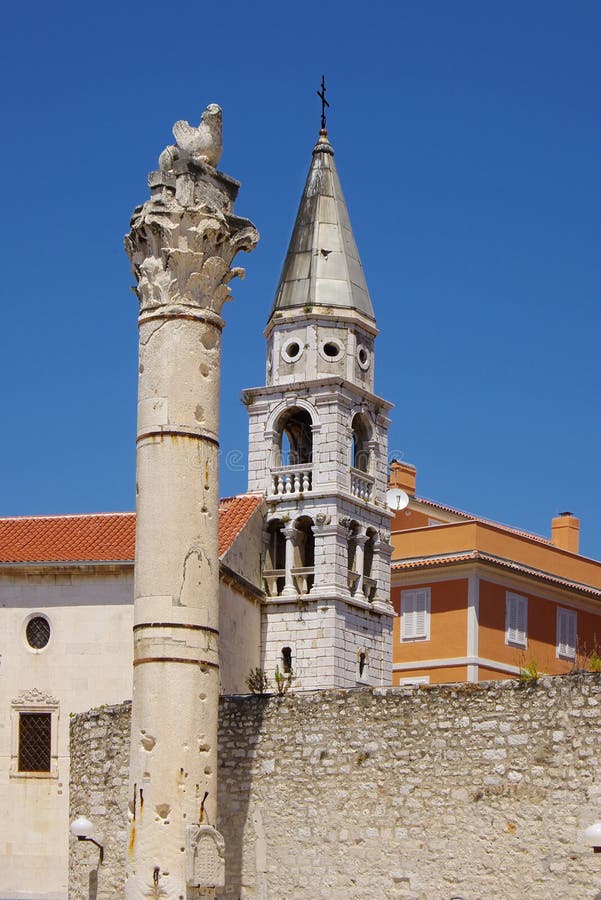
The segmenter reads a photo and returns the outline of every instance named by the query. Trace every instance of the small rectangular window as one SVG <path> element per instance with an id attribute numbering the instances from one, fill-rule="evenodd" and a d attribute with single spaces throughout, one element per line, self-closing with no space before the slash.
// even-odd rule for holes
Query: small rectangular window
<path id="1" fill-rule="evenodd" d="M 19 715 L 18 772 L 51 772 L 51 713 L 23 713 Z"/>
<path id="2" fill-rule="evenodd" d="M 574 660 L 576 655 L 577 635 L 577 612 L 559 607 L 557 609 L 556 654 L 558 658 L 562 658 Z"/>
<path id="3" fill-rule="evenodd" d="M 506 592 L 506 612 L 505 643 L 525 648 L 527 645 L 527 597 L 522 596 L 511 592 Z"/>
<path id="4" fill-rule="evenodd" d="M 430 640 L 430 611 L 431 589 L 427 588 L 407 590 L 401 591 L 401 641 L 407 641 Z"/>

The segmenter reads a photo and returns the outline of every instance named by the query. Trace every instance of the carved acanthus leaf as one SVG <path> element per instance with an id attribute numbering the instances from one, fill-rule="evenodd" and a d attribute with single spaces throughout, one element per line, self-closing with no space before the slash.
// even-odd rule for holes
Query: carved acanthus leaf
<path id="1" fill-rule="evenodd" d="M 204 204 L 195 210 L 175 204 L 170 207 L 168 221 L 163 210 L 158 217 L 154 208 L 154 200 L 150 201 L 133 214 L 130 233 L 126 239 L 126 247 L 137 282 L 136 290 L 142 310 L 170 304 L 190 305 L 220 313 L 224 303 L 231 298 L 229 283 L 233 278 L 244 276 L 244 269 L 239 267 L 231 268 L 232 259 L 240 250 L 251 252 L 258 240 L 258 235 L 251 223 L 209 208 Z"/>

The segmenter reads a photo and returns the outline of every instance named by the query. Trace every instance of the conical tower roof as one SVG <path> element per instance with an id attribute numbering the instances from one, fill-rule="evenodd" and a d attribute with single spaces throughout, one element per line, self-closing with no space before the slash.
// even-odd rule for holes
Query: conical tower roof
<path id="1" fill-rule="evenodd" d="M 316 312 L 324 312 L 331 308 L 333 312 L 342 310 L 355 311 L 372 320 L 375 318 L 334 159 L 334 152 L 326 133 L 324 128 L 313 151 L 313 157 L 300 203 L 294 228 L 269 319 L 278 311 L 309 307 Z"/>

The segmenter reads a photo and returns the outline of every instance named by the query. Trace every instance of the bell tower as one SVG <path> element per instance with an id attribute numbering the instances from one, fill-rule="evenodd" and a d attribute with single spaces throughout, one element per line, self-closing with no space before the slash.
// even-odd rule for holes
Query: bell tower
<path id="1" fill-rule="evenodd" d="M 275 669 L 294 672 L 293 688 L 349 687 L 357 684 L 386 685 L 391 683 L 392 627 L 393 608 L 390 603 L 389 511 L 386 505 L 388 413 L 392 405 L 374 394 L 374 343 L 378 330 L 325 125 L 323 120 L 265 334 L 267 341 L 266 386 L 245 391 L 243 398 L 249 413 L 249 490 L 265 492 L 268 510 L 264 540 L 263 578 L 266 595 L 262 628 L 263 668 L 271 678 Z"/>

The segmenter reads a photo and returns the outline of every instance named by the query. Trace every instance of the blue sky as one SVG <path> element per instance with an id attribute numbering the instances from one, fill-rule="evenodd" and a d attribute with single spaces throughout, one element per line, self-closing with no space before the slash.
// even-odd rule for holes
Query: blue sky
<path id="1" fill-rule="evenodd" d="M 377 392 L 395 402 L 390 449 L 417 466 L 419 494 L 546 535 L 552 515 L 569 508 L 582 518 L 582 551 L 601 557 L 600 419 L 599 402 L 601 143 L 601 4 L 594 2 L 488 2 L 465 0 L 413 3 L 227 4 L 208 16 L 206 4 L 74 3 L 11 5 L 4 14 L 1 42 L 3 107 L 2 326 L 0 337 L 3 417 L 1 515 L 132 509 L 134 505 L 137 330 L 132 280 L 122 243 L 133 207 L 147 198 L 146 180 L 179 117 L 196 122 L 206 103 L 219 101 L 224 111 L 223 171 L 243 181 L 236 210 L 254 221 L 262 234 L 258 250 L 241 260 L 248 278 L 234 285 L 235 302 L 226 307 L 222 409 L 222 495 L 245 489 L 246 415 L 239 392 L 264 382 L 264 328 L 320 121 L 316 89 L 325 71 L 331 104 L 329 131 L 381 332 L 377 345 Z"/>

